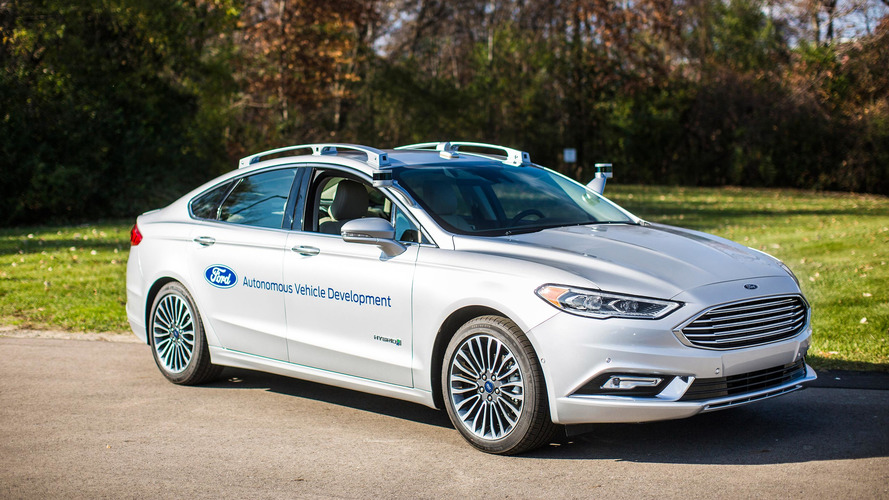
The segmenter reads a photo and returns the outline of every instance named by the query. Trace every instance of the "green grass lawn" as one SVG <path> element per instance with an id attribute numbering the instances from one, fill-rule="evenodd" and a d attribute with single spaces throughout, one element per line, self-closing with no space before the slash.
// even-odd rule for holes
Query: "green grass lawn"
<path id="1" fill-rule="evenodd" d="M 23 328 L 110 332 L 128 330 L 125 312 L 126 293 L 125 288 L 126 265 L 129 248 L 129 231 L 131 224 L 118 223 L 62 227 L 0 229 L 0 324 Z"/>
<path id="2" fill-rule="evenodd" d="M 889 225 L 889 198 L 883 197 L 767 189 L 646 187 L 611 184 L 605 189 L 608 196 L 645 219 L 700 230 L 720 235 L 777 256 L 795 271 L 813 308 L 814 339 L 809 359 L 815 367 L 889 371 Z M 65 227 L 0 229 L 0 324 L 22 328 L 115 332 L 128 330 L 125 315 L 125 274 L 131 222 Z"/>
<path id="3" fill-rule="evenodd" d="M 713 233 L 766 252 L 784 261 L 800 279 L 802 288 L 813 308 L 814 338 L 809 360 L 818 368 L 867 369 L 889 371 L 889 198 L 883 197 L 768 189 L 651 187 L 613 185 L 606 188 L 606 195 L 645 219 Z"/>

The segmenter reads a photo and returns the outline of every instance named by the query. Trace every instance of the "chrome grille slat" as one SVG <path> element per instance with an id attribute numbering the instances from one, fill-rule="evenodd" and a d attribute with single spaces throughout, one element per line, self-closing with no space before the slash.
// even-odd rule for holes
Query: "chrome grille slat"
<path id="1" fill-rule="evenodd" d="M 808 306 L 800 296 L 781 296 L 755 299 L 727 304 L 709 309 L 676 331 L 689 345 L 712 349 L 731 349 L 755 346 L 787 339 L 799 333 L 806 325 Z"/>
<path id="2" fill-rule="evenodd" d="M 696 327 L 687 327 L 683 330 L 687 332 L 690 330 L 693 332 L 698 331 L 717 331 L 721 330 L 741 331 L 736 328 L 751 325 L 774 324 L 777 322 L 796 322 L 802 314 L 802 311 L 797 311 L 789 314 L 783 314 L 762 318 L 755 320 L 745 321 L 728 324 Z M 693 335 L 691 332 L 689 335 Z"/>
<path id="3" fill-rule="evenodd" d="M 772 331 L 794 325 L 799 322 L 799 318 L 791 318 L 793 319 L 769 323 L 760 323 L 762 326 L 751 328 L 746 328 L 734 330 L 720 331 L 714 330 L 705 334 L 701 334 L 695 333 L 686 335 L 689 339 L 702 337 L 705 338 L 722 337 L 742 335 L 749 333 L 755 335 L 765 329 Z"/>
<path id="4" fill-rule="evenodd" d="M 794 298 L 787 298 L 777 301 L 766 301 L 760 300 L 746 301 L 740 304 L 746 304 L 742 305 L 723 306 L 718 308 L 720 313 L 731 313 L 733 312 L 749 310 L 759 306 L 773 307 L 777 305 L 786 304 L 794 302 Z"/>
<path id="5" fill-rule="evenodd" d="M 755 317 L 759 317 L 766 313 L 779 313 L 798 310 L 793 304 L 783 307 L 769 310 L 769 309 L 733 315 L 728 315 L 700 320 L 712 323 L 731 321 L 741 319 Z"/>
<path id="6" fill-rule="evenodd" d="M 792 327 L 780 331 L 741 337 L 745 341 L 764 339 L 777 336 L 779 339 L 784 338 L 783 335 L 789 332 L 793 332 L 798 329 Z M 722 338 L 724 339 L 708 340 L 699 340 L 695 342 L 710 347 L 720 347 L 725 344 L 738 342 L 738 338 Z"/>

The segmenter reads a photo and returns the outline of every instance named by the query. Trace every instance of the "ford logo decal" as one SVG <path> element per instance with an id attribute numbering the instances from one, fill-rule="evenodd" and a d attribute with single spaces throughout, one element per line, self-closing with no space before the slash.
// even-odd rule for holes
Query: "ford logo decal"
<path id="1" fill-rule="evenodd" d="M 237 275 L 233 270 L 223 265 L 211 265 L 205 271 L 204 276 L 207 282 L 216 287 L 221 288 L 231 288 L 237 284 Z"/>
<path id="2" fill-rule="evenodd" d="M 754 284 L 746 284 L 745 283 L 744 288 L 750 290 L 754 290 L 758 288 L 758 285 Z"/>

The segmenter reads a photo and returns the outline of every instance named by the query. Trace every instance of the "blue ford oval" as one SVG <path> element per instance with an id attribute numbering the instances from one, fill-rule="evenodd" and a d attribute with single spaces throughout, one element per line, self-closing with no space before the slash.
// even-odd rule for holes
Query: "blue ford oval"
<path id="1" fill-rule="evenodd" d="M 233 288 L 237 282 L 237 274 L 231 269 L 223 265 L 214 265 L 208 267 L 205 271 L 204 275 L 207 282 L 216 287 L 221 288 Z"/>

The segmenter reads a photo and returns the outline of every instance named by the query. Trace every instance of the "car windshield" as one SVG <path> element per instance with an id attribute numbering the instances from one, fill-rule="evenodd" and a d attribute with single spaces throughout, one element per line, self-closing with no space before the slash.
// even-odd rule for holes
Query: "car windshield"
<path id="1" fill-rule="evenodd" d="M 393 170 L 393 176 L 444 229 L 460 234 L 496 236 L 523 233 L 564 226 L 609 223 L 635 223 L 633 219 L 611 202 L 573 181 L 552 171 L 537 167 L 474 165 L 462 164 L 458 166 L 440 165 L 414 168 L 402 167 Z"/>

